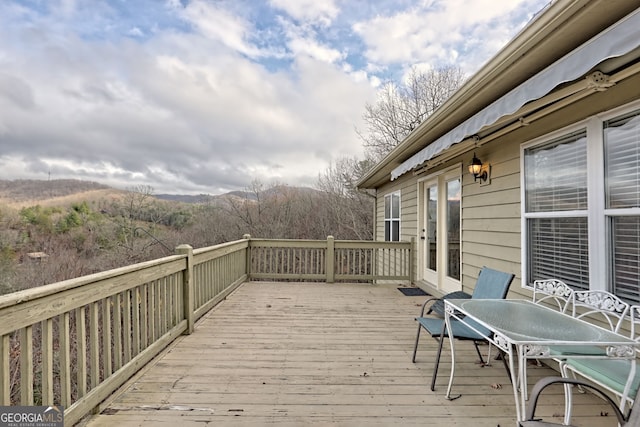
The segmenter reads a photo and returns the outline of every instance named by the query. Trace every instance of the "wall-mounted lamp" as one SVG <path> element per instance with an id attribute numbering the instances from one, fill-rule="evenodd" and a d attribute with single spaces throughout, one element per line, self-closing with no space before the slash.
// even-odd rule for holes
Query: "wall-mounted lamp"
<path id="1" fill-rule="evenodd" d="M 468 167 L 469 173 L 473 175 L 475 183 L 479 179 L 481 184 L 487 181 L 488 177 L 488 173 L 489 165 L 484 165 L 480 159 L 476 157 L 475 152 L 471 163 Z"/>

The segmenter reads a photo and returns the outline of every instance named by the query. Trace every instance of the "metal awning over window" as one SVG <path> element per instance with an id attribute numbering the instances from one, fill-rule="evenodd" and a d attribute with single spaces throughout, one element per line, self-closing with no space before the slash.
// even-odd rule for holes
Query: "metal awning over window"
<path id="1" fill-rule="evenodd" d="M 475 135 L 483 128 L 494 123 L 502 117 L 513 114 L 527 103 L 541 98 L 548 94 L 560 84 L 574 81 L 583 76 L 604 60 L 625 55 L 640 46 L 640 10 L 637 10 L 568 54 L 477 113 L 412 156 L 391 172 L 391 179 L 393 180 L 438 155 L 453 145 Z"/>

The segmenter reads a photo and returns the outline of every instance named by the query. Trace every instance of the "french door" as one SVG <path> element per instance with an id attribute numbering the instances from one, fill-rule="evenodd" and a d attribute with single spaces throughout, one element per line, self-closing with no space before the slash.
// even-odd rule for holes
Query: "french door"
<path id="1" fill-rule="evenodd" d="M 461 200 L 461 181 L 459 169 L 449 171 L 427 179 L 421 182 L 423 195 L 421 206 L 422 210 L 421 229 L 421 261 L 422 279 L 446 293 L 461 290 L 460 271 L 461 265 L 460 222 Z"/>

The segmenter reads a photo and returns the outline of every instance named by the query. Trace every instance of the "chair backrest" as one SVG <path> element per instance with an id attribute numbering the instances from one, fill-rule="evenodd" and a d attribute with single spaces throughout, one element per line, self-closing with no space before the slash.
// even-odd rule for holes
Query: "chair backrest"
<path id="1" fill-rule="evenodd" d="M 544 280 L 537 280 L 533 282 L 533 303 L 549 303 L 552 307 L 557 308 L 560 312 L 564 313 L 572 301 L 574 290 L 562 281 L 555 279 L 546 279 Z"/>
<path id="2" fill-rule="evenodd" d="M 590 290 L 592 291 L 574 291 L 572 304 L 573 306 L 573 317 L 582 318 L 588 316 L 594 316 L 594 318 L 604 321 L 611 331 L 618 332 L 629 310 L 630 305 L 608 291 Z"/>
<path id="3" fill-rule="evenodd" d="M 510 285 L 514 278 L 514 274 L 498 271 L 485 266 L 481 269 L 474 289 L 472 295 L 472 299 L 502 299 L 506 298 Z"/>

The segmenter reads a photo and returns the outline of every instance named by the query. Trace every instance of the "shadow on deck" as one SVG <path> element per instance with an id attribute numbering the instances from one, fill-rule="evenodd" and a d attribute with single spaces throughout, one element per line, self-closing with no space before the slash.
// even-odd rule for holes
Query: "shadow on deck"
<path id="1" fill-rule="evenodd" d="M 429 386 L 436 346 L 434 340 L 422 339 L 416 364 L 410 362 L 417 327 L 413 319 L 425 297 L 406 297 L 392 285 L 247 282 L 201 319 L 192 335 L 180 337 L 99 409 L 100 413 L 82 422 L 88 427 L 114 426 L 205 425 L 259 426 L 266 425 L 289 426 L 315 425 L 370 426 L 407 425 L 486 426 L 515 426 L 515 407 L 511 388 L 502 364 L 496 360 L 489 368 L 476 365 L 472 344 L 463 342 L 458 347 L 459 360 L 454 391 L 463 393 L 460 399 L 449 401 L 444 398 L 450 367 L 448 345 L 445 349 L 436 391 L 431 393 Z M 616 426 L 615 417 L 601 415 L 608 407 L 594 396 L 576 394 L 573 422 L 579 426 Z M 560 421 L 563 410 L 563 390 L 559 387 L 546 394 L 539 404 L 538 415 Z M 549 368 L 532 366 L 529 370 L 529 384 L 554 372 Z"/>

